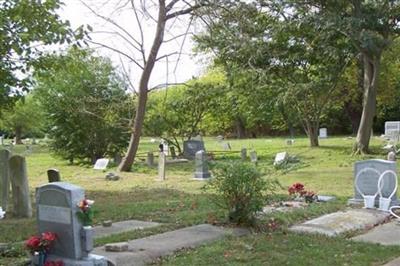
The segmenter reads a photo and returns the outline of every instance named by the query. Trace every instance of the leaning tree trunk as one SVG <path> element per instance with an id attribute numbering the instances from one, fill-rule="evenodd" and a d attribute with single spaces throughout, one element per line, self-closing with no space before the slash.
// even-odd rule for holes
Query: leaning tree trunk
<path id="1" fill-rule="evenodd" d="M 16 143 L 14 144 L 23 144 L 22 141 L 22 128 L 20 127 L 16 127 L 15 130 L 15 141 Z"/>
<path id="2" fill-rule="evenodd" d="M 364 62 L 364 88 L 363 109 L 359 127 L 357 135 L 356 142 L 354 145 L 354 152 L 363 154 L 368 153 L 370 137 L 371 137 L 371 131 L 373 123 L 373 119 L 375 115 L 376 105 L 376 98 L 378 81 L 379 75 L 380 59 L 380 55 L 373 57 L 363 54 Z"/>
<path id="3" fill-rule="evenodd" d="M 246 138 L 246 130 L 245 125 L 242 118 L 239 116 L 237 116 L 235 121 L 237 136 L 237 138 L 242 139 Z"/>
<path id="4" fill-rule="evenodd" d="M 160 5 L 158 16 L 157 27 L 156 33 L 150 53 L 148 57 L 142 73 L 139 85 L 139 89 L 138 102 L 136 113 L 131 134 L 129 146 L 127 152 L 125 156 L 121 162 L 118 168 L 119 171 L 129 171 L 133 164 L 139 144 L 142 129 L 144 121 L 147 100 L 148 96 L 148 84 L 150 76 L 155 64 L 159 50 L 163 41 L 166 21 L 166 10 L 165 1 L 159 1 Z"/>
<path id="5" fill-rule="evenodd" d="M 318 134 L 319 126 L 319 122 L 313 122 L 308 120 L 306 121 L 305 122 L 305 129 L 306 133 L 309 138 L 311 148 L 312 147 L 318 147 L 319 145 Z"/>

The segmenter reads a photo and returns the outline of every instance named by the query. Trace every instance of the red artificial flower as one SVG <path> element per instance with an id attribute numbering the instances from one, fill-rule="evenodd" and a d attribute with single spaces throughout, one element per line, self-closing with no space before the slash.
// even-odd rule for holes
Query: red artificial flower
<path id="1" fill-rule="evenodd" d="M 38 249 L 40 244 L 41 240 L 39 236 L 33 236 L 31 237 L 27 240 L 25 244 L 27 248 L 34 251 Z"/>
<path id="2" fill-rule="evenodd" d="M 64 266 L 64 262 L 60 260 L 56 261 L 46 261 L 44 264 L 44 266 Z"/>
<path id="3" fill-rule="evenodd" d="M 301 193 L 300 194 L 304 191 L 304 185 L 300 183 L 294 183 L 293 185 L 289 187 L 288 191 L 290 195 L 297 193 Z"/>
<path id="4" fill-rule="evenodd" d="M 56 238 L 56 234 L 51 232 L 46 232 L 42 233 L 42 240 L 51 242 L 55 240 Z"/>

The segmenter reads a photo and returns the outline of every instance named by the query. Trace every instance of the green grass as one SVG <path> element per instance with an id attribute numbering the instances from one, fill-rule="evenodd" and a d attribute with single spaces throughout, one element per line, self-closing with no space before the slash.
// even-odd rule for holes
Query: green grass
<path id="1" fill-rule="evenodd" d="M 258 230 L 252 235 L 241 239 L 231 238 L 217 242 L 192 251 L 183 251 L 161 262 L 170 265 L 244 265 L 352 265 L 377 265 L 396 256 L 400 256 L 400 249 L 395 247 L 382 247 L 374 245 L 353 243 L 341 238 L 328 238 L 313 236 L 303 236 L 287 233 L 286 228 L 292 224 L 317 216 L 344 208 L 346 200 L 353 195 L 353 162 L 368 158 L 385 158 L 385 153 L 380 148 L 384 143 L 377 137 L 371 142 L 374 156 L 351 156 L 352 140 L 341 137 L 321 140 L 319 148 L 309 148 L 307 138 L 298 138 L 293 146 L 286 146 L 284 138 L 228 140 L 234 152 L 227 154 L 219 153 L 223 146 L 213 138 L 205 138 L 205 144 L 208 152 L 212 152 L 218 161 L 240 159 L 240 148 L 256 149 L 259 159 L 258 168 L 268 175 L 278 179 L 284 188 L 279 192 L 283 198 L 286 193 L 286 187 L 295 182 L 303 182 L 308 190 L 313 190 L 319 194 L 334 195 L 339 198 L 338 202 L 326 204 L 313 204 L 304 210 L 297 210 L 287 214 L 276 213 L 260 220 Z M 150 138 L 143 138 L 139 150 L 140 156 L 131 173 L 120 173 L 121 181 L 105 181 L 106 172 L 93 170 L 91 165 L 79 164 L 71 165 L 67 162 L 51 155 L 45 146 L 33 145 L 33 153 L 27 155 L 29 182 L 33 199 L 34 188 L 47 182 L 46 170 L 50 168 L 60 169 L 62 180 L 81 186 L 86 190 L 88 197 L 95 200 L 96 216 L 96 224 L 105 220 L 117 221 L 131 219 L 161 222 L 165 224 L 155 228 L 130 232 L 96 240 L 96 245 L 112 242 L 124 241 L 195 224 L 220 222 L 224 221 L 225 212 L 211 204 L 210 197 L 201 189 L 204 183 L 193 180 L 194 163 L 167 165 L 167 181 L 157 181 L 157 167 L 150 168 L 145 165 L 143 157 L 148 150 L 156 151 L 158 144 L 150 142 Z M 36 224 L 35 217 L 30 219 L 15 219 L 9 213 L 6 219 L 0 221 L 0 242 L 9 243 L 17 243 L 36 233 Z M 291 169 L 277 170 L 272 165 L 276 152 L 288 151 L 290 155 L 296 155 L 301 161 Z M 0 252 L 0 265 L 12 265 L 25 256 L 18 244 L 14 251 Z M 272 232 L 268 227 L 268 223 L 273 220 L 279 224 L 279 230 Z M 16 146 L 14 152 L 24 154 L 25 146 Z M 115 171 L 115 167 L 106 171 Z"/>

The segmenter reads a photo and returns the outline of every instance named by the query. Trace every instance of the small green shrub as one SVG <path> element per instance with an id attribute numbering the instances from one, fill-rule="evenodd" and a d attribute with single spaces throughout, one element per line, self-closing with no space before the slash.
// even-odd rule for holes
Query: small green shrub
<path id="1" fill-rule="evenodd" d="M 231 161 L 231 162 L 215 164 L 212 168 L 213 178 L 205 187 L 205 189 L 214 192 L 215 196 L 213 200 L 215 204 L 224 209 L 228 209 L 228 215 L 229 221 L 238 224 L 254 225 L 256 212 L 260 212 L 265 204 L 267 194 L 272 194 L 279 185 L 278 181 L 264 178 L 254 165 L 237 161 Z"/>

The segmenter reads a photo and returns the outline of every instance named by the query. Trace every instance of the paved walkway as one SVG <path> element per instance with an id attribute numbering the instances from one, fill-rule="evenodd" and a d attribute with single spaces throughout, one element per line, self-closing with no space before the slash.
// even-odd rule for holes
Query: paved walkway
<path id="1" fill-rule="evenodd" d="M 241 236 L 246 234 L 250 231 L 243 229 L 233 229 L 214 226 L 207 224 L 203 224 L 181 229 L 151 236 L 122 243 L 121 246 L 126 246 L 127 251 L 117 252 L 109 252 L 105 250 L 105 246 L 94 248 L 93 253 L 107 257 L 114 265 L 121 266 L 131 266 L 144 265 L 151 262 L 160 257 L 171 255 L 175 252 L 184 248 L 193 248 L 209 242 L 217 240 L 229 235 Z"/>

